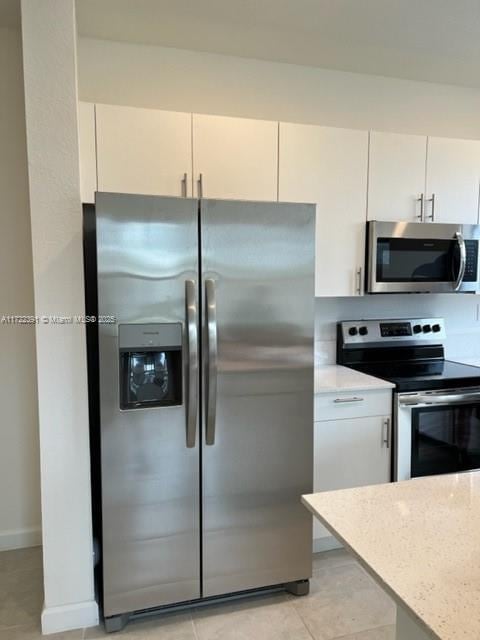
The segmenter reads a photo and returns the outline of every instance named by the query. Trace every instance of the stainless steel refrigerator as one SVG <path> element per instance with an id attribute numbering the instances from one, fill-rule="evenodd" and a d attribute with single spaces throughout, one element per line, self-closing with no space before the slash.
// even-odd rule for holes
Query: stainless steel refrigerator
<path id="1" fill-rule="evenodd" d="M 300 501 L 301 494 L 312 492 L 313 426 L 314 232 L 314 205 L 210 200 L 97 193 L 95 206 L 98 301 L 98 356 L 101 489 L 103 609 L 108 631 L 120 628 L 132 613 L 278 586 L 301 595 L 308 592 L 312 555 L 312 521 Z"/>

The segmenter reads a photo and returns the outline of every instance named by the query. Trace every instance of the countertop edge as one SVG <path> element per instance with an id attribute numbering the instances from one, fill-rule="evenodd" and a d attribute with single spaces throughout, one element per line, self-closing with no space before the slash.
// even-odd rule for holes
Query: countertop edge
<path id="1" fill-rule="evenodd" d="M 315 367 L 314 374 L 316 378 L 314 395 L 321 395 L 331 393 L 352 392 L 361 391 L 390 390 L 395 388 L 394 384 L 388 381 L 363 373 L 342 365 L 333 364 L 321 365 Z M 335 375 L 335 373 L 349 377 L 353 380 L 357 377 L 358 381 L 356 381 L 352 384 L 332 384 L 318 385 L 318 377 L 322 375 L 326 377 Z M 318 390 L 317 385 L 320 387 Z"/>

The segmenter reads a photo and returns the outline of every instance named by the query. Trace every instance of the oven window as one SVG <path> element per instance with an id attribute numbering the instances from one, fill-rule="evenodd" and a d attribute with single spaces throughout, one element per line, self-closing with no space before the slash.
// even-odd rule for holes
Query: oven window
<path id="1" fill-rule="evenodd" d="M 453 273 L 454 267 L 453 263 L 456 242 L 452 240 L 399 238 L 377 238 L 377 253 L 376 276 L 377 282 L 448 282 L 454 280 Z"/>
<path id="2" fill-rule="evenodd" d="M 480 404 L 457 404 L 412 409 L 412 440 L 411 463 L 411 476 L 416 477 L 475 469 L 480 468 Z"/>

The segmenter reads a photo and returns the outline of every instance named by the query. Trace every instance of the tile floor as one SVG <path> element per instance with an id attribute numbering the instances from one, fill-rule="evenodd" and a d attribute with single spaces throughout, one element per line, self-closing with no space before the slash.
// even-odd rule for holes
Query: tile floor
<path id="1" fill-rule="evenodd" d="M 343 549 L 315 555 L 314 560 L 314 572 L 308 596 L 299 598 L 282 593 L 242 600 L 227 604 L 211 606 L 130 623 L 121 633 L 108 637 L 123 640 L 395 640 L 395 605 L 352 558 Z M 42 602 L 41 549 L 35 548 L 0 553 L 0 640 L 36 640 L 40 637 L 39 620 Z M 98 640 L 106 637 L 102 627 L 49 636 L 54 640 Z"/>

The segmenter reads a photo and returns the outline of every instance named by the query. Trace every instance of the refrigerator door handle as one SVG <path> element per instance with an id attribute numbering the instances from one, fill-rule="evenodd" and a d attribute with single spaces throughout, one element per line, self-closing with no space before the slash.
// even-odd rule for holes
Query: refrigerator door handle
<path id="1" fill-rule="evenodd" d="M 216 409 L 217 383 L 217 332 L 216 309 L 216 302 L 215 281 L 208 278 L 205 282 L 206 331 L 207 351 L 207 366 L 205 382 L 206 424 L 206 445 L 212 445 L 215 443 Z"/>
<path id="2" fill-rule="evenodd" d="M 197 309 L 195 289 L 195 281 L 186 279 L 185 284 L 186 317 L 187 323 L 188 358 L 187 379 L 186 424 L 186 445 L 189 449 L 195 447 L 198 404 L 198 347 L 197 324 Z"/>

